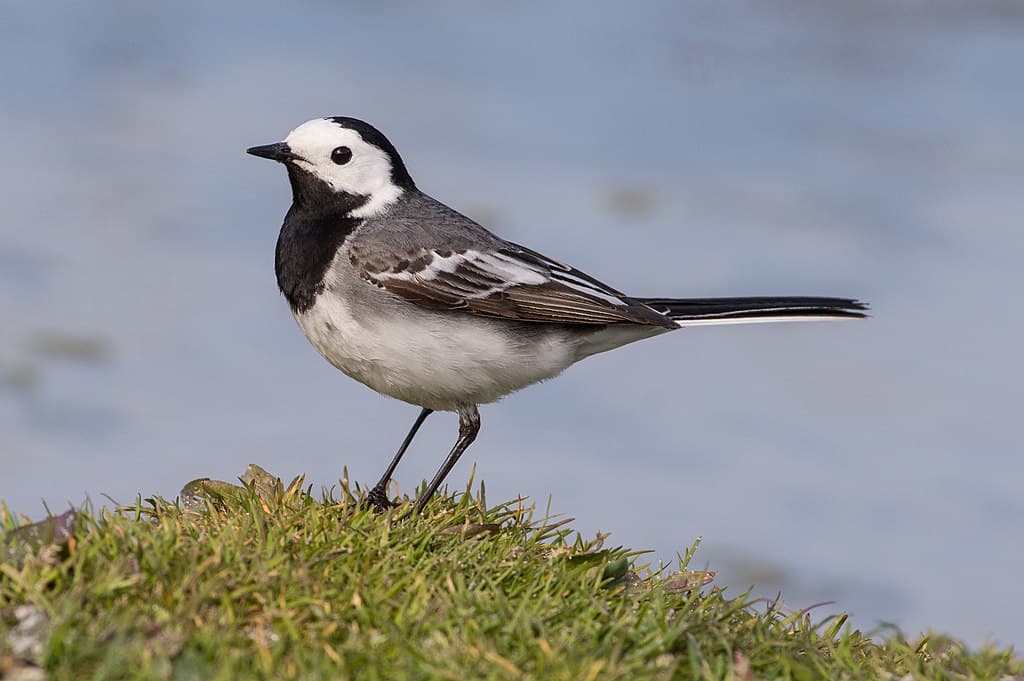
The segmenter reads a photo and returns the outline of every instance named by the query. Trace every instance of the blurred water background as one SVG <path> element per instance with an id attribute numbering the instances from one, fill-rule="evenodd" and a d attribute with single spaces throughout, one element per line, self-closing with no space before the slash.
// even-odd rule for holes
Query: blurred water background
<path id="1" fill-rule="evenodd" d="M 421 188 L 511 238 L 571 263 L 635 295 L 821 294 L 858 296 L 874 305 L 870 322 L 695 329 L 590 359 L 558 379 L 483 409 L 483 434 L 449 480 L 463 486 L 474 461 L 493 501 L 524 494 L 578 517 L 577 526 L 669 560 L 702 534 L 696 563 L 720 570 L 719 584 L 769 595 L 779 589 L 794 608 L 832 600 L 819 614 L 848 609 L 861 628 L 892 621 L 911 633 L 930 625 L 970 640 L 1024 644 L 1021 414 L 1021 216 L 1024 211 L 1024 6 L 1019 3 L 768 0 L 763 2 L 522 3 L 487 7 L 472 2 L 6 2 L 0 23 L 0 198 L 0 498 L 29 516 L 105 494 L 126 502 L 140 492 L 174 496 L 184 482 L 203 475 L 231 480 L 250 462 L 329 486 L 346 466 L 357 481 L 373 482 L 416 415 L 416 408 L 379 397 L 330 368 L 306 343 L 276 290 L 271 256 L 290 193 L 282 169 L 242 153 L 247 146 L 278 141 L 296 124 L 318 115 L 350 114 L 376 123 L 400 149 Z M 431 475 L 456 434 L 453 415 L 433 416 L 397 475 L 403 491 Z"/>

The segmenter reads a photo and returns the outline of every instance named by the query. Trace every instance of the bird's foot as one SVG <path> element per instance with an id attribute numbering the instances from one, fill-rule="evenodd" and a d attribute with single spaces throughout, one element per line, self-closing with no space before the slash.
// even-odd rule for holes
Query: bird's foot
<path id="1" fill-rule="evenodd" d="M 369 493 L 365 499 L 364 503 L 369 506 L 377 513 L 383 513 L 400 505 L 388 499 L 385 487 L 374 487 Z"/>

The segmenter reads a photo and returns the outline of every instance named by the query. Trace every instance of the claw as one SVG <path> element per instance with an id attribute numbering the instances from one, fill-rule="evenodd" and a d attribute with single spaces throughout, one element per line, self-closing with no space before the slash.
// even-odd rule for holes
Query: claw
<path id="1" fill-rule="evenodd" d="M 372 507 L 376 513 L 381 514 L 400 505 L 388 499 L 385 489 L 374 487 L 367 496 L 364 503 Z"/>

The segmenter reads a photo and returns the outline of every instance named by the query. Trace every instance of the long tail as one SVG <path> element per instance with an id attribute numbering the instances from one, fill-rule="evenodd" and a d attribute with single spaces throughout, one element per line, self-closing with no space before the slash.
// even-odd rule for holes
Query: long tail
<path id="1" fill-rule="evenodd" d="M 838 319 L 864 318 L 867 305 L 852 299 L 821 297 L 737 297 L 732 298 L 678 299 L 656 298 L 640 298 L 634 299 L 666 315 L 682 326 L 687 326 Z"/>

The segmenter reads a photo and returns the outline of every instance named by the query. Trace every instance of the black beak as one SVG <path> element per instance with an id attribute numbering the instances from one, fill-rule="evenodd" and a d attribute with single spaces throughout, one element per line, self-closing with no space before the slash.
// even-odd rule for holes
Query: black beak
<path id="1" fill-rule="evenodd" d="M 278 143 L 252 147 L 246 150 L 248 154 L 269 159 L 283 163 L 302 158 L 292 152 L 287 143 L 280 142 Z"/>

